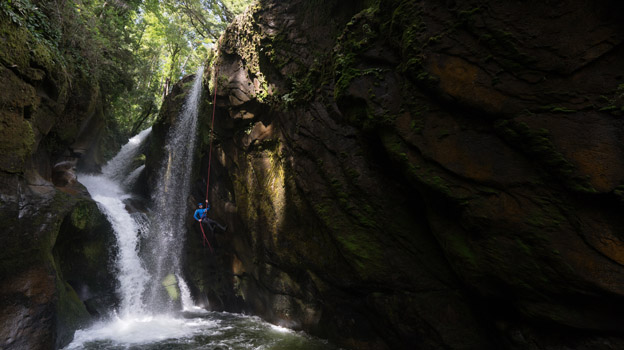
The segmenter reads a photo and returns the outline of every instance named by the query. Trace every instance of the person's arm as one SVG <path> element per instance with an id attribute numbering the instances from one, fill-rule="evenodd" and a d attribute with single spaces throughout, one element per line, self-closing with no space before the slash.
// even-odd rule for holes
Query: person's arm
<path id="1" fill-rule="evenodd" d="M 194 217 L 196 221 L 201 221 L 200 216 L 199 218 L 200 212 L 200 210 L 196 210 L 194 214 Z"/>
<path id="2" fill-rule="evenodd" d="M 211 208 L 209 203 L 207 199 L 206 202 L 206 207 L 205 212 L 207 216 L 207 213 Z"/>

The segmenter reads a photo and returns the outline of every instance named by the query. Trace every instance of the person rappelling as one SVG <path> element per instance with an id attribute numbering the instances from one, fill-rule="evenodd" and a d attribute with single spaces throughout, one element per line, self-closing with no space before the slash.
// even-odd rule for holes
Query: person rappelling
<path id="1" fill-rule="evenodd" d="M 223 231 L 226 231 L 227 227 L 222 225 L 216 221 L 211 219 L 207 217 L 207 212 L 211 209 L 207 199 L 206 201 L 205 208 L 203 203 L 198 203 L 198 209 L 195 211 L 194 216 L 195 220 L 201 224 L 206 224 L 214 236 L 214 227 L 217 227 Z"/>

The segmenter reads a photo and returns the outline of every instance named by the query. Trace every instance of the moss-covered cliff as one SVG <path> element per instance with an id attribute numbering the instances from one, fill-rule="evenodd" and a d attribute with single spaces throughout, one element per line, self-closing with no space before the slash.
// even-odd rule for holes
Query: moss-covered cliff
<path id="1" fill-rule="evenodd" d="M 197 295 L 209 299 L 213 308 L 251 311 L 273 322 L 327 337 L 351 349 L 618 348 L 624 345 L 621 335 L 623 284 L 621 219 L 624 154 L 621 140 L 623 39 L 621 4 L 611 1 L 520 2 L 472 1 L 263 1 L 237 20 L 221 39 L 216 63 L 217 109 L 210 195 L 214 217 L 229 224 L 228 233 L 213 238 L 216 254 L 201 249 L 200 234 L 193 230 L 188 240 L 188 274 Z M 204 136 L 194 202 L 204 196 L 208 138 Z M 210 99 L 206 97 L 201 135 L 209 135 Z"/>
<path id="2" fill-rule="evenodd" d="M 76 328 L 89 322 L 92 316 L 115 304 L 114 279 L 106 268 L 113 249 L 111 227 L 81 184 L 76 182 L 75 168 L 78 164 L 93 170 L 101 160 L 99 146 L 104 125 L 103 98 L 97 81 L 88 76 L 84 69 L 69 61 L 48 38 L 52 35 L 49 18 L 39 8 L 34 14 L 18 7 L 32 4 L 28 2 L 2 3 L 0 7 L 0 80 L 2 84 L 0 95 L 0 229 L 0 307 L 3 311 L 0 320 L 0 347 L 4 349 L 52 349 L 68 344 Z"/>

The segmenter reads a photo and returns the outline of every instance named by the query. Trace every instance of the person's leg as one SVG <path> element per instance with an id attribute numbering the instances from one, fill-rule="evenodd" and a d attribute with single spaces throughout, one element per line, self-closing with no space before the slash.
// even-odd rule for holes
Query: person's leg
<path id="1" fill-rule="evenodd" d="M 211 223 L 212 220 L 206 218 L 201 221 L 201 224 L 208 228 L 214 237 L 214 229 Z"/>
<path id="2" fill-rule="evenodd" d="M 210 219 L 205 219 L 208 220 L 209 220 L 211 226 L 214 228 L 215 226 L 224 231 L 227 229 L 227 226 L 224 226 L 220 224 L 214 220 Z"/>

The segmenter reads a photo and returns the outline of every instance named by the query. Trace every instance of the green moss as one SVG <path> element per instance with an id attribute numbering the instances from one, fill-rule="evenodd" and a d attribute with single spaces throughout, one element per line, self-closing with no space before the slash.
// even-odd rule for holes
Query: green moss
<path id="1" fill-rule="evenodd" d="M 596 192 L 589 183 L 588 179 L 579 177 L 575 175 L 575 168 L 557 149 L 550 140 L 550 135 L 547 129 L 532 129 L 524 123 L 511 120 L 504 120 L 496 123 L 495 128 L 500 135 L 514 147 L 520 149 L 540 164 L 553 176 L 564 183 L 568 188 L 579 192 L 592 193 Z"/>
<path id="2" fill-rule="evenodd" d="M 532 254 L 531 251 L 530 247 L 523 242 L 523 241 L 518 238 L 516 238 L 515 241 L 525 254 L 530 256 Z"/>
<path id="3" fill-rule="evenodd" d="M 601 112 L 609 113 L 616 116 L 620 116 L 624 115 L 624 84 L 619 84 L 612 93 L 607 96 L 602 95 L 597 104 L 593 107 Z"/>
<path id="4" fill-rule="evenodd" d="M 607 106 L 599 109 L 600 112 L 614 112 L 619 111 L 620 108 L 617 106 Z"/>
<path id="5" fill-rule="evenodd" d="M 376 274 L 381 268 L 382 270 L 385 262 L 382 246 L 376 241 L 372 239 L 371 235 L 364 232 L 355 230 L 355 231 L 337 233 L 336 238 L 344 251 L 344 253 L 353 258 L 351 261 L 355 262 L 355 266 L 357 269 L 359 274 L 363 276 L 370 276 Z"/>
<path id="6" fill-rule="evenodd" d="M 544 228 L 551 227 L 555 226 L 555 227 L 560 225 L 562 221 L 547 214 L 541 211 L 530 214 L 527 220 L 527 223 L 533 226 Z"/>
<path id="7" fill-rule="evenodd" d="M 180 93 L 175 95 L 173 98 L 174 101 L 184 101 L 188 93 L 188 90 L 182 90 L 184 91 Z"/>
<path id="8" fill-rule="evenodd" d="M 95 267 L 105 261 L 105 257 L 107 256 L 107 249 L 109 248 L 104 245 L 103 241 L 94 241 L 83 245 L 82 250 L 83 256 L 85 257 L 89 267 Z"/>
<path id="9" fill-rule="evenodd" d="M 172 274 L 168 274 L 163 280 L 161 283 L 165 288 L 171 300 L 178 300 L 180 296 L 179 294 L 176 277 Z"/>
<path id="10" fill-rule="evenodd" d="M 29 122 L 15 116 L 10 119 L 14 120 L 0 129 L 0 152 L 4 157 L 4 161 L 0 161 L 0 169 L 9 172 L 22 172 L 26 162 L 32 154 L 35 143 L 35 135 L 33 131 L 32 126 Z"/>
<path id="11" fill-rule="evenodd" d="M 447 245 L 446 249 L 452 252 L 454 256 L 458 257 L 463 261 L 461 262 L 467 263 L 474 267 L 477 266 L 477 256 L 473 250 L 470 246 L 468 241 L 464 235 L 458 234 L 452 234 L 446 238 Z"/>
<path id="12" fill-rule="evenodd" d="M 91 318 L 85 306 L 71 286 L 67 283 L 62 281 L 59 275 L 56 279 L 56 289 L 57 293 L 55 314 L 57 331 L 57 344 L 65 344 L 70 341 L 74 331 L 86 325 Z"/>
<path id="13" fill-rule="evenodd" d="M 332 233 L 339 245 L 342 253 L 356 270 L 359 275 L 366 279 L 376 276 L 383 275 L 386 268 L 383 249 L 380 243 L 375 238 L 379 226 L 374 218 L 374 211 L 369 205 L 357 206 L 353 205 L 354 195 L 349 193 L 344 184 L 335 177 L 328 181 L 332 192 L 332 197 L 323 199 L 320 203 L 316 203 L 313 208 L 317 217 Z"/>
<path id="14" fill-rule="evenodd" d="M 221 46 L 227 50 L 231 50 L 240 56 L 245 64 L 249 77 L 259 82 L 259 88 L 255 92 L 255 98 L 262 102 L 266 102 L 272 94 L 272 92 L 260 66 L 260 57 L 266 57 L 259 54 L 264 48 L 263 40 L 266 40 L 255 27 L 254 17 L 261 8 L 258 6 L 253 6 L 236 19 L 237 25 L 229 26 L 224 35 Z"/>
<path id="15" fill-rule="evenodd" d="M 573 113 L 578 111 L 564 107 L 563 107 L 555 105 L 547 105 L 543 106 L 540 106 L 537 110 L 540 112 L 561 113 Z"/>
<path id="16" fill-rule="evenodd" d="M 344 93 L 354 79 L 361 76 L 370 74 L 375 75 L 378 80 L 381 76 L 382 70 L 378 68 L 362 69 L 357 66 L 359 61 L 358 56 L 375 42 L 379 35 L 379 24 L 376 17 L 379 9 L 375 7 L 364 10 L 354 16 L 351 22 L 347 24 L 343 33 L 338 40 L 338 42 L 333 59 L 334 63 L 333 65 L 335 78 L 335 83 L 334 98 L 339 99 Z"/>
<path id="17" fill-rule="evenodd" d="M 481 50 L 483 55 L 482 59 L 484 62 L 495 61 L 508 71 L 515 72 L 529 68 L 537 59 L 522 52 L 519 48 L 518 42 L 513 33 L 502 29 L 490 26 L 483 26 L 479 16 L 486 11 L 484 7 L 480 7 L 464 9 L 460 5 L 458 10 L 455 10 L 456 22 L 447 24 L 448 32 L 455 30 L 460 27 L 472 32 L 478 38 L 481 45 L 485 46 L 489 50 Z M 498 78 L 495 78 L 494 84 L 498 83 Z"/>
<path id="18" fill-rule="evenodd" d="M 566 217 L 562 214 L 562 210 L 566 210 L 566 207 L 564 203 L 555 198 L 535 195 L 532 197 L 532 201 L 536 203 L 537 207 L 527 215 L 526 223 L 539 229 L 536 232 L 536 237 L 541 235 L 537 234 L 545 231 L 543 229 L 554 228 L 558 228 L 563 223 L 567 221 Z"/>
<path id="19" fill-rule="evenodd" d="M 297 73 L 290 75 L 288 78 L 290 86 L 290 90 L 281 96 L 281 101 L 286 108 L 290 108 L 310 101 L 318 97 L 318 91 L 323 85 L 327 85 L 331 79 L 332 73 L 327 67 L 331 66 L 331 58 L 328 53 L 315 59 L 312 65 L 307 69 L 303 69 Z"/>
<path id="20" fill-rule="evenodd" d="M 0 21 L 0 34 L 4 40 L 0 40 L 0 60 L 7 65 L 16 65 L 22 68 L 29 67 L 30 51 L 27 45 L 23 45 L 32 40 L 28 31 L 24 28 L 11 23 L 8 21 Z"/>
<path id="21" fill-rule="evenodd" d="M 560 113 L 572 113 L 576 112 L 576 110 L 570 109 L 563 107 L 555 107 L 550 110 L 551 112 Z"/>
<path id="22" fill-rule="evenodd" d="M 347 168 L 345 171 L 345 173 L 350 180 L 351 182 L 355 182 L 360 176 L 360 174 L 358 171 L 358 170 L 351 168 Z"/>
<path id="23" fill-rule="evenodd" d="M 70 216 L 71 222 L 73 226 L 80 230 L 84 230 L 88 224 L 92 223 L 93 218 L 93 214 L 91 210 L 91 206 L 85 203 L 80 203 L 75 207 Z"/>
<path id="24" fill-rule="evenodd" d="M 624 185 L 619 185 L 613 190 L 613 194 L 622 202 L 624 202 Z"/>
<path id="25" fill-rule="evenodd" d="M 422 11 L 419 3 L 412 1 L 401 1 L 395 9 L 389 21 L 382 25 L 382 32 L 389 32 L 389 37 L 394 38 L 400 38 L 398 43 L 402 50 L 403 57 L 409 57 L 414 61 L 408 62 L 407 66 L 413 65 L 418 67 L 422 63 L 420 54 L 425 43 L 421 43 L 420 36 L 426 32 L 426 27 L 422 18 Z M 404 65 L 402 70 L 409 68 Z"/>
<path id="26" fill-rule="evenodd" d="M 60 36 L 59 30 L 50 25 L 51 21 L 29 0 L 8 2 L 0 2 L 0 37 L 4 40 L 0 40 L 0 62 L 17 69 L 21 75 L 33 80 L 41 80 L 41 70 L 30 69 L 31 65 L 43 69 L 49 78 L 59 77 L 62 73 L 67 75 L 66 62 L 58 47 Z M 56 81 L 60 91 L 66 87 L 67 81 Z"/>
<path id="27" fill-rule="evenodd" d="M 398 135 L 384 131 L 381 135 L 381 140 L 390 158 L 398 164 L 400 169 L 404 172 L 408 179 L 418 184 L 423 185 L 434 191 L 444 195 L 449 198 L 456 197 L 451 189 L 450 184 L 438 173 L 431 167 L 423 167 L 418 164 L 413 163 L 408 155 L 409 149 L 407 145 Z"/>
<path id="28" fill-rule="evenodd" d="M 412 130 L 412 131 L 418 134 L 422 133 L 422 131 L 424 127 L 424 122 L 420 119 L 414 119 L 410 122 L 410 126 Z"/>
<path id="29" fill-rule="evenodd" d="M 33 47 L 30 52 L 33 59 L 39 65 L 45 67 L 46 71 L 53 71 L 55 64 L 55 56 L 47 45 L 40 43 L 42 42 L 37 42 Z"/>

